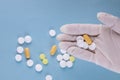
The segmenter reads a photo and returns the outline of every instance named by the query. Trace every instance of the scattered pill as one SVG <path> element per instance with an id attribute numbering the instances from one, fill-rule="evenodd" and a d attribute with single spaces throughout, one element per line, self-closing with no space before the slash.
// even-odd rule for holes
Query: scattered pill
<path id="1" fill-rule="evenodd" d="M 53 37 L 56 35 L 56 31 L 52 29 L 50 31 L 49 29 L 49 34 L 52 38 Z"/>
<path id="2" fill-rule="evenodd" d="M 48 65 L 48 59 L 44 59 L 43 58 L 42 63 L 46 65 L 47 63 Z"/>
<path id="3" fill-rule="evenodd" d="M 45 80 L 52 80 L 53 79 L 51 75 L 46 75 Z"/>
<path id="4" fill-rule="evenodd" d="M 71 61 L 67 61 L 66 64 L 68 68 L 70 68 L 74 65 L 73 64 Z"/>
<path id="5" fill-rule="evenodd" d="M 78 36 L 76 39 L 77 41 L 81 41 L 79 40 L 84 41 L 84 38 L 82 36 Z"/>
<path id="6" fill-rule="evenodd" d="M 31 36 L 27 35 L 26 37 L 25 35 L 25 42 L 27 43 L 31 43 L 32 41 L 32 40 Z"/>
<path id="7" fill-rule="evenodd" d="M 69 61 L 70 55 L 68 54 L 64 54 L 63 57 L 63 59 L 67 61 L 68 59 Z"/>
<path id="8" fill-rule="evenodd" d="M 28 61 L 27 59 L 27 65 L 28 67 L 32 67 L 34 63 L 33 60 L 29 59 Z"/>
<path id="9" fill-rule="evenodd" d="M 35 65 L 35 69 L 37 72 L 41 72 L 42 70 L 43 69 L 41 64 L 37 64 Z"/>
<path id="10" fill-rule="evenodd" d="M 67 53 L 67 51 L 62 49 L 59 51 L 63 54 Z"/>
<path id="11" fill-rule="evenodd" d="M 75 60 L 75 57 L 74 56 L 70 56 L 69 60 L 72 62 L 76 61 Z"/>
<path id="12" fill-rule="evenodd" d="M 18 54 L 15 56 L 15 60 L 18 62 L 22 61 L 22 56 Z"/>
<path id="13" fill-rule="evenodd" d="M 30 52 L 29 48 L 25 48 L 24 51 L 25 51 L 25 55 L 26 59 L 30 59 Z"/>
<path id="14" fill-rule="evenodd" d="M 46 58 L 45 54 L 41 53 L 43 54 L 40 54 L 39 58 L 42 60 Z"/>
<path id="15" fill-rule="evenodd" d="M 86 34 L 84 34 L 83 37 L 85 41 L 88 45 L 92 44 L 92 39 Z"/>
<path id="16" fill-rule="evenodd" d="M 23 53 L 24 50 L 22 46 L 18 46 L 20 47 L 17 47 L 17 53 Z"/>
<path id="17" fill-rule="evenodd" d="M 96 46 L 95 42 L 94 44 L 93 42 L 89 47 L 90 50 L 95 50 Z"/>
<path id="18" fill-rule="evenodd" d="M 24 38 L 23 37 L 19 37 L 18 40 L 18 41 L 19 44 L 23 44 L 24 42 Z"/>
<path id="19" fill-rule="evenodd" d="M 62 61 L 63 60 L 63 56 L 60 54 L 58 55 L 57 56 L 57 61 Z"/>
<path id="20" fill-rule="evenodd" d="M 65 68 L 66 66 L 66 61 L 62 60 L 62 62 L 61 60 L 59 64 L 61 68 Z"/>
<path id="21" fill-rule="evenodd" d="M 53 45 L 50 51 L 50 55 L 55 55 L 57 48 L 57 46 L 55 45 Z"/>

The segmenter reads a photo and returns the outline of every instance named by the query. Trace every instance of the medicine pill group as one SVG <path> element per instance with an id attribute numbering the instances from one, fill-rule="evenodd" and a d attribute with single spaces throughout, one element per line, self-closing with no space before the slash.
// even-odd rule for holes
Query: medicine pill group
<path id="1" fill-rule="evenodd" d="M 93 51 L 96 49 L 96 45 L 90 37 L 86 34 L 82 35 L 84 36 L 79 36 L 76 38 L 77 44 L 76 45 L 81 48 L 86 49 Z"/>

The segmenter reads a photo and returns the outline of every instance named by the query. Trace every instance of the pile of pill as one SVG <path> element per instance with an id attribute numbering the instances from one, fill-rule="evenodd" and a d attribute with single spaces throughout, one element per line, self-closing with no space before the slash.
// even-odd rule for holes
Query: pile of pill
<path id="1" fill-rule="evenodd" d="M 58 54 L 56 58 L 59 63 L 60 67 L 63 68 L 67 68 L 65 67 L 71 68 L 73 65 L 74 60 L 75 62 L 75 57 L 72 56 L 68 54 L 65 50 L 61 50 L 61 54 Z"/>
<path id="2" fill-rule="evenodd" d="M 77 44 L 77 46 L 81 48 L 86 49 L 93 51 L 96 49 L 96 45 L 92 40 L 87 34 L 82 35 L 84 36 L 79 36 L 76 38 Z"/>
<path id="3" fill-rule="evenodd" d="M 41 53 L 39 57 L 43 64 L 46 64 L 44 65 L 48 64 L 48 59 L 47 59 L 45 54 L 43 53 Z"/>

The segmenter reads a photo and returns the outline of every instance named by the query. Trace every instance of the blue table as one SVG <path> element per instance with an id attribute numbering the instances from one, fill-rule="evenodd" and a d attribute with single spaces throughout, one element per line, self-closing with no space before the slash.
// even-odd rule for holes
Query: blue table
<path id="1" fill-rule="evenodd" d="M 52 57 L 49 55 L 49 51 L 51 47 L 51 45 L 56 44 L 58 44 L 58 40 L 57 42 L 55 38 L 50 38 L 48 31 L 52 28 L 56 30 L 58 35 L 60 33 L 59 29 L 61 25 L 72 23 L 101 23 L 97 20 L 96 16 L 97 12 L 104 11 L 120 17 L 120 0 L 0 0 L 0 46 L 1 44 L 0 51 L 0 80 L 44 80 L 46 74 L 50 74 L 53 76 L 54 80 L 120 80 L 120 74 L 115 73 L 98 66 L 92 63 L 87 62 L 82 60 L 76 59 L 75 63 L 73 68 L 69 69 L 61 69 L 58 64 L 59 63 L 55 60 L 56 55 Z M 32 44 L 28 45 L 30 49 L 31 53 L 31 56 L 35 63 L 36 64 L 41 62 L 39 59 L 39 53 L 44 52 L 49 60 L 49 64 L 47 66 L 43 65 L 44 70 L 40 73 L 35 72 L 34 67 L 30 68 L 29 69 L 26 65 L 26 60 L 23 54 L 23 61 L 20 63 L 16 63 L 15 59 L 14 61 L 14 57 L 16 54 L 16 47 L 18 46 L 17 41 L 17 37 L 22 35 L 23 36 L 26 34 L 24 33 L 28 33 L 32 36 L 33 40 Z"/>

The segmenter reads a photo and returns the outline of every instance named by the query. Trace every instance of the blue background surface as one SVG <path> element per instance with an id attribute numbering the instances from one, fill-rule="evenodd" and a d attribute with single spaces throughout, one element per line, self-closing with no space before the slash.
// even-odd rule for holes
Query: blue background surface
<path id="1" fill-rule="evenodd" d="M 101 23 L 97 20 L 96 16 L 97 12 L 104 11 L 120 17 L 120 0 L 0 0 L 0 51 L 0 80 L 44 80 L 46 74 L 50 74 L 53 76 L 54 80 L 120 80 L 120 74 L 115 73 L 107 70 L 94 64 L 81 60 L 77 59 L 72 69 L 61 69 L 58 64 L 55 58 L 55 56 L 53 57 L 52 58 L 49 54 L 49 50 L 52 44 L 58 43 L 55 38 L 52 38 L 52 40 L 48 34 L 49 29 L 54 28 L 57 32 L 58 35 L 60 33 L 59 29 L 63 24 L 76 23 Z M 26 34 L 24 33 L 28 33 L 32 36 L 33 40 L 32 44 L 28 45 L 30 48 L 31 52 L 31 56 L 35 63 L 36 64 L 41 62 L 38 57 L 41 52 L 42 52 L 46 53 L 47 57 L 49 60 L 49 64 L 46 66 L 43 65 L 44 68 L 42 72 L 40 73 L 35 72 L 34 67 L 30 68 L 29 69 L 26 65 L 26 60 L 23 54 L 23 61 L 20 63 L 16 63 L 14 59 L 14 57 L 16 54 L 16 47 L 18 46 L 17 41 L 17 37 L 19 36 L 23 36 Z"/>

